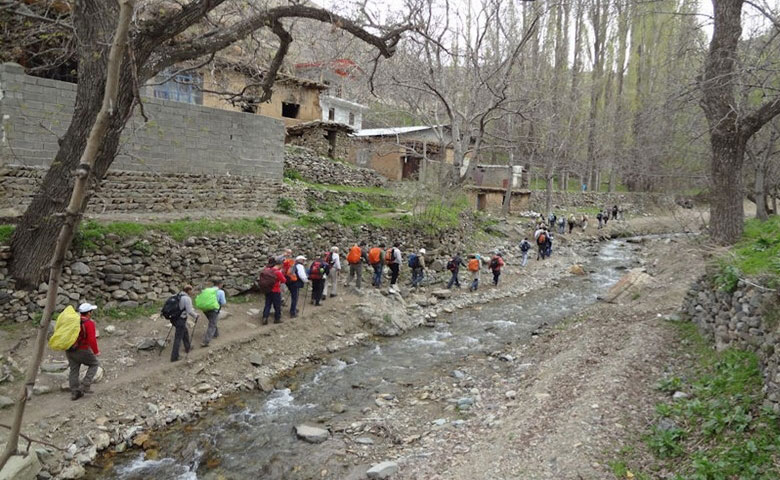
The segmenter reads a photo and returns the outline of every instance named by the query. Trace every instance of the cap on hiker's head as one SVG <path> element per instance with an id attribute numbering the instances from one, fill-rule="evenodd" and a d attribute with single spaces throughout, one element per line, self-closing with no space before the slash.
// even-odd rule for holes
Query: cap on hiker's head
<path id="1" fill-rule="evenodd" d="M 78 307 L 78 311 L 81 313 L 87 313 L 97 309 L 98 307 L 95 305 L 88 303 L 83 303 Z"/>
<path id="2" fill-rule="evenodd" d="M 295 259 L 298 263 L 299 260 L 301 262 L 306 261 L 306 257 L 301 255 L 300 255 L 295 258 Z"/>
<path id="3" fill-rule="evenodd" d="M 337 253 L 339 252 L 339 248 L 337 246 L 333 246 L 331 249 L 331 250 L 333 253 Z"/>
<path id="4" fill-rule="evenodd" d="M 425 248 L 421 248 L 419 251 L 419 253 L 423 254 L 427 253 L 426 252 Z"/>

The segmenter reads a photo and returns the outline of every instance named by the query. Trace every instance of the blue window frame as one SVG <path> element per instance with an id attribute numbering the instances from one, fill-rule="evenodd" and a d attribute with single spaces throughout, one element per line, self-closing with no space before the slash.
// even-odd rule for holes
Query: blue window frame
<path id="1" fill-rule="evenodd" d="M 162 84 L 153 86 L 153 97 L 161 99 L 174 101 L 191 104 L 202 105 L 203 101 L 202 83 L 203 83 L 202 77 L 199 73 L 193 72 L 176 74 L 174 77 Z M 162 72 L 159 77 L 166 78 L 170 76 L 170 73 Z"/>

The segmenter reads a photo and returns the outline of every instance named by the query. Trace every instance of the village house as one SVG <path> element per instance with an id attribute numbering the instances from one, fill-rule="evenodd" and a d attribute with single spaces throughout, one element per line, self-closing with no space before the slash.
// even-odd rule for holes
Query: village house
<path id="1" fill-rule="evenodd" d="M 328 87 L 320 95 L 320 105 L 322 113 L 321 121 L 334 122 L 347 125 L 358 131 L 362 128 L 363 114 L 369 108 L 355 101 L 357 87 L 357 83 L 363 76 L 363 71 L 354 61 L 347 59 L 337 59 L 329 61 L 320 62 L 300 63 L 295 65 L 295 71 L 297 76 L 318 82 Z"/>
<path id="2" fill-rule="evenodd" d="M 485 211 L 495 213 L 501 212 L 509 183 L 511 180 L 510 212 L 518 213 L 528 209 L 531 190 L 521 189 L 522 182 L 523 166 L 495 165 L 475 165 L 471 172 L 470 184 L 466 185 L 465 189 L 471 200 L 472 205 L 479 211 Z"/>

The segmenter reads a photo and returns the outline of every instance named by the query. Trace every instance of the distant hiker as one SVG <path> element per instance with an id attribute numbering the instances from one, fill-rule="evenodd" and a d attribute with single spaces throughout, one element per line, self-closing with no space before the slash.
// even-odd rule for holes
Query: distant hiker
<path id="1" fill-rule="evenodd" d="M 201 347 L 208 347 L 211 340 L 219 336 L 218 326 L 217 323 L 222 306 L 226 305 L 226 297 L 223 288 L 223 281 L 219 280 L 215 280 L 212 287 L 206 289 L 196 297 L 196 307 L 203 309 L 208 320 L 208 324 Z M 206 297 L 207 306 L 203 307 L 199 305 L 199 300 L 202 296 Z"/>
<path id="2" fill-rule="evenodd" d="M 408 265 L 412 270 L 411 288 L 418 288 L 422 282 L 424 275 L 426 249 L 422 248 L 415 254 L 411 254 L 408 259 Z"/>
<path id="3" fill-rule="evenodd" d="M 383 256 L 385 247 L 384 243 L 380 243 L 379 245 L 370 249 L 368 253 L 368 263 L 373 269 L 374 273 L 372 281 L 372 285 L 377 288 L 381 287 L 382 276 L 384 265 L 384 261 Z"/>
<path id="4" fill-rule="evenodd" d="M 299 299 L 299 290 L 309 281 L 303 264 L 306 260 L 305 256 L 300 255 L 295 258 L 293 265 L 285 273 L 287 287 L 290 292 L 290 318 L 296 318 L 298 313 L 297 307 Z"/>
<path id="5" fill-rule="evenodd" d="M 476 291 L 478 288 L 480 276 L 481 262 L 481 258 L 479 254 L 469 255 L 468 265 L 468 269 L 471 274 L 472 281 L 469 287 L 469 291 Z"/>
<path id="6" fill-rule="evenodd" d="M 526 266 L 528 257 L 528 253 L 531 247 L 530 243 L 526 236 L 520 244 L 520 248 L 522 256 L 522 259 L 521 266 L 524 267 Z"/>
<path id="7" fill-rule="evenodd" d="M 543 260 L 546 255 L 546 250 L 547 238 L 549 235 L 548 231 L 543 228 L 536 231 L 534 235 L 537 245 L 537 260 Z"/>
<path id="8" fill-rule="evenodd" d="M 390 286 L 392 287 L 397 284 L 402 257 L 400 250 L 400 242 L 395 242 L 393 246 L 386 251 L 385 256 L 385 261 L 391 272 Z"/>
<path id="9" fill-rule="evenodd" d="M 581 216 L 580 225 L 582 232 L 585 232 L 586 228 L 587 230 L 588 222 L 588 217 L 584 214 Z"/>
<path id="10" fill-rule="evenodd" d="M 344 286 L 348 286 L 354 276 L 356 278 L 355 283 L 356 288 L 360 289 L 362 285 L 362 277 L 363 261 L 367 259 L 365 248 L 366 242 L 361 240 L 360 245 L 356 244 L 351 247 L 347 256 L 347 261 L 349 265 L 349 275 Z"/>
<path id="11" fill-rule="evenodd" d="M 283 273 L 288 271 L 289 268 L 295 263 L 292 250 L 288 248 L 286 248 L 282 256 L 282 263 L 281 270 Z M 286 288 L 286 284 L 282 286 L 282 292 L 283 294 Z M 282 304 L 286 303 L 285 302 L 285 298 L 286 297 L 282 296 Z"/>
<path id="12" fill-rule="evenodd" d="M 323 257 L 318 257 L 311 264 L 308 271 L 308 277 L 312 284 L 312 303 L 316 306 L 320 306 L 325 285 L 325 280 L 330 270 L 330 267 Z"/>
<path id="13" fill-rule="evenodd" d="M 545 255 L 548 259 L 551 255 L 552 251 L 553 235 L 551 232 L 547 232 L 547 236 L 545 244 Z"/>
<path id="14" fill-rule="evenodd" d="M 185 353 L 189 353 L 191 346 L 190 336 L 187 327 L 187 317 L 198 318 L 198 313 L 194 310 L 191 297 L 193 289 L 192 285 L 185 285 L 180 293 L 177 295 L 179 299 L 178 307 L 180 312 L 177 318 L 171 320 L 175 331 L 171 354 L 171 362 L 175 362 L 179 360 L 179 345 L 183 343 Z"/>
<path id="15" fill-rule="evenodd" d="M 501 273 L 501 269 L 505 264 L 503 259 L 501 253 L 497 251 L 494 256 L 490 259 L 489 267 L 493 275 L 493 285 L 496 286 L 498 285 L 499 279 Z"/>
<path id="16" fill-rule="evenodd" d="M 554 212 L 550 212 L 548 218 L 548 222 L 550 226 L 550 228 L 555 228 L 557 221 L 557 217 Z"/>
<path id="17" fill-rule="evenodd" d="M 561 216 L 558 221 L 558 231 L 560 234 L 564 234 L 566 229 L 566 218 L 565 216 Z"/>
<path id="18" fill-rule="evenodd" d="M 574 227 L 576 223 L 576 218 L 574 214 L 573 213 L 569 215 L 568 220 L 569 234 L 571 234 Z"/>
<path id="19" fill-rule="evenodd" d="M 447 268 L 451 273 L 451 278 L 448 283 L 447 288 L 450 289 L 454 285 L 459 288 L 461 287 L 458 276 L 459 270 L 461 266 L 466 267 L 466 265 L 461 258 L 460 253 L 456 253 L 448 263 Z"/>
<path id="20" fill-rule="evenodd" d="M 607 208 L 606 207 L 602 214 L 602 216 L 604 223 L 605 228 L 607 224 L 609 219 L 609 209 Z"/>
<path id="21" fill-rule="evenodd" d="M 612 218 L 613 220 L 617 220 L 618 218 L 619 209 L 617 205 L 614 205 L 612 209 Z"/>
<path id="22" fill-rule="evenodd" d="M 328 273 L 324 283 L 324 288 L 322 294 L 323 299 L 328 296 L 333 297 L 337 297 L 338 282 L 340 272 L 342 268 L 339 253 L 339 248 L 336 246 L 332 246 L 329 252 L 326 252 L 323 258 L 328 265 Z"/>
<path id="23" fill-rule="evenodd" d="M 603 227 L 603 215 L 601 211 L 600 211 L 596 214 L 596 218 L 598 222 L 598 229 L 602 229 Z"/>
<path id="24" fill-rule="evenodd" d="M 259 283 L 262 291 L 265 295 L 265 303 L 262 315 L 262 324 L 267 326 L 271 308 L 273 305 L 274 313 L 274 323 L 281 323 L 281 285 L 286 283 L 286 279 L 281 270 L 283 259 L 270 257 L 266 266 L 260 274 Z"/>
<path id="25" fill-rule="evenodd" d="M 76 342 L 65 353 L 69 364 L 69 384 L 72 401 L 80 398 L 86 393 L 91 393 L 91 384 L 97 372 L 99 364 L 97 357 L 99 351 L 96 336 L 96 329 L 95 324 L 91 317 L 93 311 L 97 309 L 97 306 L 89 303 L 82 303 L 78 309 L 80 316 L 80 330 Z M 81 365 L 85 365 L 88 367 L 83 381 L 79 381 Z"/>

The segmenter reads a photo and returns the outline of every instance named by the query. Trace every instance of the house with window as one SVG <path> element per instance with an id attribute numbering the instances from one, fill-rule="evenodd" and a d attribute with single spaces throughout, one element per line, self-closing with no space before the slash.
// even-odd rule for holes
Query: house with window
<path id="1" fill-rule="evenodd" d="M 362 129 L 362 121 L 363 113 L 369 108 L 355 101 L 358 83 L 364 75 L 362 69 L 353 61 L 349 59 L 336 59 L 329 61 L 301 63 L 295 65 L 296 76 L 313 80 L 327 87 L 320 95 L 320 104 L 322 112 L 322 121 L 341 123 L 357 130 Z"/>

